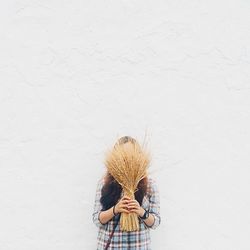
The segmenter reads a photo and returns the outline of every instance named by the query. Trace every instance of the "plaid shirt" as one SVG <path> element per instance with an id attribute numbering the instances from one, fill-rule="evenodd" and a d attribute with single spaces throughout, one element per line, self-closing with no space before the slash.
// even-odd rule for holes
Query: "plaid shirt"
<path id="1" fill-rule="evenodd" d="M 150 229 L 156 229 L 159 225 L 161 220 L 160 213 L 160 202 L 159 191 L 157 187 L 156 182 L 150 177 L 148 177 L 148 192 L 144 197 L 142 203 L 142 207 L 145 209 L 149 209 L 149 211 L 154 217 L 154 223 L 149 227 L 139 216 L 139 224 L 140 228 L 139 231 L 135 231 L 129 232 L 125 231 L 121 231 L 119 221 L 115 230 L 108 249 L 119 250 L 119 249 L 124 250 L 151 250 Z M 98 227 L 97 246 L 97 250 L 103 250 L 113 229 L 114 225 L 118 218 L 118 215 L 115 216 L 103 225 L 98 218 L 102 208 L 100 201 L 101 195 L 101 190 L 104 183 L 104 179 L 100 179 L 97 183 L 97 186 L 95 199 L 94 210 L 92 216 L 94 224 Z"/>

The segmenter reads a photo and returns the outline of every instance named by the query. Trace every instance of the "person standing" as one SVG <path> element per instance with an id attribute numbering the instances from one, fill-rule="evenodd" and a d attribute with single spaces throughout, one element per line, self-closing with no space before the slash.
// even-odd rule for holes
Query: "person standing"
<path id="1" fill-rule="evenodd" d="M 97 244 L 97 250 L 110 249 L 117 250 L 121 249 L 140 250 L 151 250 L 151 243 L 150 230 L 155 229 L 159 226 L 161 221 L 160 208 L 160 195 L 156 181 L 151 176 L 147 176 L 140 181 L 138 185 L 138 189 L 135 195 L 135 199 L 132 199 L 127 196 L 123 195 L 122 188 L 112 175 L 107 171 L 103 177 L 98 180 L 96 189 L 96 193 L 94 203 L 94 210 L 92 216 L 93 223 L 98 227 Z M 139 231 L 122 231 L 120 227 L 120 216 L 122 212 L 127 213 L 136 213 L 139 220 Z M 118 143 L 125 143 L 130 142 L 135 143 L 135 139 L 129 136 L 119 138 Z"/>

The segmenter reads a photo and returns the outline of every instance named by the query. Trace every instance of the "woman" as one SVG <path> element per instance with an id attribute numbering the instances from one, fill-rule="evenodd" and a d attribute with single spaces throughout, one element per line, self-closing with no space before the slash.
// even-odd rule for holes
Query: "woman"
<path id="1" fill-rule="evenodd" d="M 131 199 L 127 196 L 123 195 L 121 186 L 108 171 L 98 182 L 97 185 L 93 215 L 92 215 L 94 224 L 99 228 L 97 240 L 97 250 L 110 249 L 119 250 L 117 249 L 144 250 L 151 250 L 150 229 L 155 229 L 159 226 L 161 221 L 160 212 L 160 202 L 159 191 L 155 182 L 152 178 L 148 176 L 142 179 L 139 183 L 137 192 L 135 192 L 135 199 Z M 139 231 L 121 231 L 119 221 L 121 212 L 128 213 L 137 213 L 139 220 Z M 136 143 L 135 139 L 128 136 L 124 136 L 119 139 L 117 143 L 121 144 L 125 144 L 129 142 Z M 108 241 L 110 241 L 108 246 Z"/>

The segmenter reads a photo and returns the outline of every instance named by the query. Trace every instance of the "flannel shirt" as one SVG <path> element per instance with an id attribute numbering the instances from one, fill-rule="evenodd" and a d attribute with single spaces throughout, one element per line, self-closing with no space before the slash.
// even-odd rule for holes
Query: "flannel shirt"
<path id="1" fill-rule="evenodd" d="M 148 176 L 148 191 L 144 197 L 141 205 L 144 209 L 149 211 L 154 217 L 154 221 L 153 225 L 149 226 L 139 217 L 139 231 L 133 231 L 129 232 L 125 231 L 121 231 L 119 221 L 115 230 L 108 249 L 119 250 L 152 250 L 151 247 L 150 229 L 155 229 L 159 226 L 161 221 L 160 210 L 160 200 L 159 191 L 157 186 L 155 180 Z M 97 250 L 103 250 L 106 244 L 111 233 L 115 223 L 118 219 L 118 215 L 112 217 L 109 221 L 104 224 L 101 223 L 99 219 L 99 215 L 103 206 L 100 202 L 101 194 L 101 190 L 104 183 L 104 179 L 102 177 L 97 183 L 96 193 L 94 206 L 94 210 L 92 215 L 92 219 L 94 223 L 98 228 L 97 243 Z"/>

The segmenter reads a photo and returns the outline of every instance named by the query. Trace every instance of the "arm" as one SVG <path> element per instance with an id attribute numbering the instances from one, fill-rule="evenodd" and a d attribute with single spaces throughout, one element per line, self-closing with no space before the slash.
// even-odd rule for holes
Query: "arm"
<path id="1" fill-rule="evenodd" d="M 105 224 L 114 217 L 113 210 L 113 205 L 111 208 L 105 211 L 101 211 L 99 214 L 99 221 L 103 224 Z"/>
<path id="2" fill-rule="evenodd" d="M 94 210 L 92 216 L 93 223 L 98 227 L 104 226 L 109 220 L 113 218 L 114 214 L 113 213 L 113 207 L 105 211 L 102 210 L 102 205 L 100 201 L 101 195 L 101 190 L 103 185 L 103 181 L 104 180 L 100 179 L 97 184 L 95 200 L 94 206 Z"/>
<path id="3" fill-rule="evenodd" d="M 149 217 L 147 219 L 143 220 L 144 222 L 144 224 L 145 222 L 147 226 L 150 227 L 154 224 L 155 218 L 151 213 L 149 213 Z M 146 210 L 142 207 L 141 206 L 141 211 L 139 215 L 142 217 Z"/>
<path id="4" fill-rule="evenodd" d="M 150 188 L 149 209 L 149 217 L 145 220 L 144 221 L 148 227 L 152 229 L 156 229 L 160 224 L 161 220 L 160 211 L 160 198 L 159 191 L 157 185 L 155 181 L 151 179 L 150 182 Z"/>

